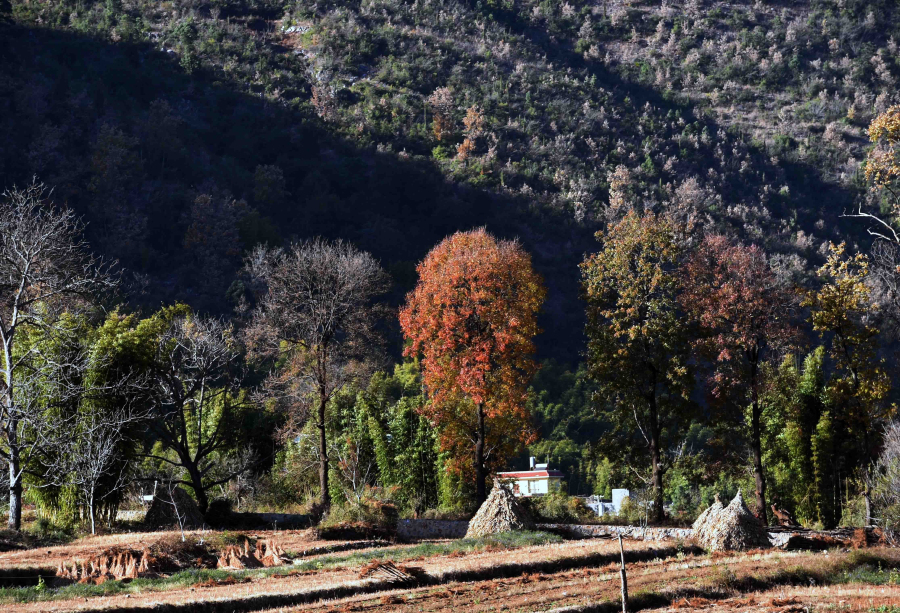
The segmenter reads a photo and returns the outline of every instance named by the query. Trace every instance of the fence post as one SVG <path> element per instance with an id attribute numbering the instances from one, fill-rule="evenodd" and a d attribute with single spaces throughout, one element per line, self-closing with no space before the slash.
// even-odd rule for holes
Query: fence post
<path id="1" fill-rule="evenodd" d="M 620 547 L 621 563 L 620 578 L 621 576 L 621 588 L 622 610 L 623 613 L 628 613 L 628 597 L 627 582 L 623 543 L 621 533 L 618 534 L 618 539 Z"/>

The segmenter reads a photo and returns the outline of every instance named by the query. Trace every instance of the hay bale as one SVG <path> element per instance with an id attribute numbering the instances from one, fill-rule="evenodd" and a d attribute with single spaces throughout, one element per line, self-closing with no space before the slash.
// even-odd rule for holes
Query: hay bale
<path id="1" fill-rule="evenodd" d="M 493 489 L 469 524 L 465 538 L 471 538 L 518 530 L 535 530 L 536 526 L 526 511 L 507 486 L 495 480 Z"/>
<path id="2" fill-rule="evenodd" d="M 193 498 L 179 487 L 174 489 L 172 496 L 164 489 L 157 492 L 144 519 L 144 525 L 152 529 L 163 529 L 175 527 L 179 527 L 179 522 L 176 513 L 182 517 L 185 529 L 198 529 L 204 526 L 204 518 Z"/>
<path id="3" fill-rule="evenodd" d="M 740 491 L 728 506 L 717 512 L 709 514 L 701 528 L 699 537 L 695 533 L 695 539 L 705 548 L 711 551 L 741 551 L 755 548 L 770 547 L 768 536 L 766 530 L 746 506 Z"/>
<path id="4" fill-rule="evenodd" d="M 717 493 L 713 504 L 704 511 L 697 519 L 692 526 L 693 530 L 693 537 L 696 542 L 701 543 L 705 536 L 708 529 L 712 522 L 712 518 L 724 509 Z"/>

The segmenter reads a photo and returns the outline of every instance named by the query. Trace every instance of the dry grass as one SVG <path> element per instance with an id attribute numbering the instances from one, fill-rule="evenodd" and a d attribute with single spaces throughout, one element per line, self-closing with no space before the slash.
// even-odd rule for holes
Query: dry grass
<path id="1" fill-rule="evenodd" d="M 49 609 L 129 612 L 146 610 L 199 613 L 209 611 L 385 611 L 414 612 L 463 611 L 474 613 L 485 611 L 618 611 L 618 543 L 602 540 L 586 540 L 497 550 L 427 556 L 415 561 L 422 574 L 401 585 L 376 575 L 360 580 L 361 563 L 354 566 L 240 578 L 210 579 L 155 592 L 110 595 L 106 597 L 3 605 L 3 612 L 43 613 Z M 762 551 L 708 555 L 653 543 L 625 542 L 633 610 L 795 611 L 814 603 L 819 611 L 824 603 L 842 610 L 861 610 L 900 602 L 900 572 L 900 552 L 884 549 L 825 553 Z"/>

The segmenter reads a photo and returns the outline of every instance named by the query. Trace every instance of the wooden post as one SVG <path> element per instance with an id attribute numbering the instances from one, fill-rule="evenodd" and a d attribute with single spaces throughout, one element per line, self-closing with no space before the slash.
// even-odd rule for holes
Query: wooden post
<path id="1" fill-rule="evenodd" d="M 620 574 L 621 578 L 621 588 L 622 610 L 623 613 L 628 613 L 628 597 L 627 582 L 623 543 L 621 533 L 618 536 L 619 546 L 620 544 L 621 566 Z"/>

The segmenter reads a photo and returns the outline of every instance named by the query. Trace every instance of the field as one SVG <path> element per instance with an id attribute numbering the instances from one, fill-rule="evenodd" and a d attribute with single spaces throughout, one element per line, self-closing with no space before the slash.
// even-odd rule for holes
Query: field
<path id="1" fill-rule="evenodd" d="M 245 533 L 189 533 L 190 546 L 213 549 L 245 539 L 275 539 L 291 560 L 279 567 L 234 570 L 191 567 L 190 559 L 183 569 L 139 578 L 82 584 L 53 578 L 59 562 L 92 556 L 112 548 L 142 548 L 151 544 L 179 550 L 179 533 L 134 533 L 81 539 L 65 546 L 0 553 L 0 607 L 4 612 L 89 611 L 344 611 L 619 611 L 619 543 L 603 539 L 564 541 L 552 535 L 533 533 L 485 539 L 398 544 L 381 542 L 320 541 L 311 530 Z M 769 551 L 710 555 L 688 543 L 624 542 L 632 610 L 803 611 L 900 611 L 900 552 L 885 548 L 820 552 Z M 398 582 L 380 567 L 390 560 L 407 579 Z"/>

